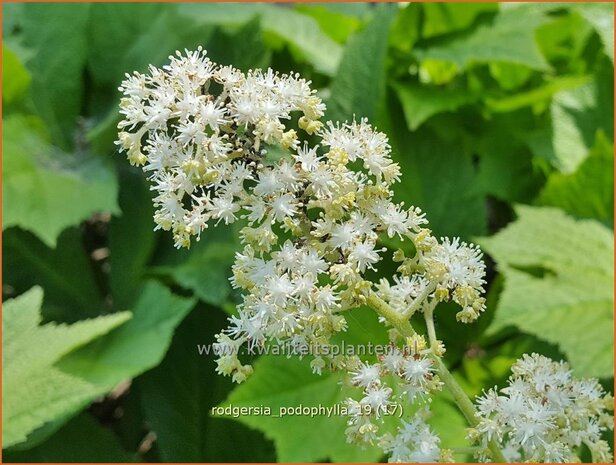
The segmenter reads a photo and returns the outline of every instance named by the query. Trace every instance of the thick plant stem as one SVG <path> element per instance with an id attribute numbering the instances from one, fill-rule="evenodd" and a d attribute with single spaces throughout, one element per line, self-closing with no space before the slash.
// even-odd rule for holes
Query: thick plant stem
<path id="1" fill-rule="evenodd" d="M 472 402 L 457 382 L 451 373 L 439 357 L 433 354 L 436 365 L 436 370 L 439 377 L 445 386 L 450 392 L 459 409 L 460 409 L 471 427 L 475 427 L 479 422 L 476 413 L 476 409 Z M 375 310 L 378 314 L 384 318 L 405 337 L 413 336 L 416 333 L 407 319 L 388 304 L 375 293 L 371 291 L 367 297 L 367 304 Z M 491 440 L 488 444 L 493 460 L 500 463 L 506 463 L 507 461 L 495 440 Z"/>

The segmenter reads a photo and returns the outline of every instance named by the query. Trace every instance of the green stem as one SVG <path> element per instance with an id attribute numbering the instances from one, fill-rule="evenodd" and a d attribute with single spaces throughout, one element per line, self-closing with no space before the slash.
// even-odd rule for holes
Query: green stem
<path id="1" fill-rule="evenodd" d="M 402 314 L 391 307 L 388 303 L 383 300 L 374 292 L 370 291 L 367 297 L 367 304 L 390 323 L 402 336 L 407 337 L 413 336 L 415 332 L 408 320 L 404 318 Z"/>
<path id="2" fill-rule="evenodd" d="M 424 316 L 426 324 L 430 345 L 430 346 L 433 351 L 436 349 L 438 342 L 436 336 L 435 328 L 434 326 L 433 311 L 435 307 L 436 302 L 435 300 L 427 304 L 424 308 Z"/>
<path id="3" fill-rule="evenodd" d="M 475 407 L 469 398 L 439 357 L 432 353 L 433 358 L 436 363 L 436 371 L 440 379 L 452 395 L 458 407 L 462 412 L 471 427 L 476 427 L 479 423 Z M 371 291 L 367 296 L 367 304 L 399 331 L 402 336 L 407 337 L 413 336 L 416 333 L 407 319 L 400 313 L 395 310 L 375 293 Z M 488 447 L 492 453 L 492 457 L 495 462 L 506 463 L 507 461 L 495 440 L 491 440 L 488 444 Z"/>

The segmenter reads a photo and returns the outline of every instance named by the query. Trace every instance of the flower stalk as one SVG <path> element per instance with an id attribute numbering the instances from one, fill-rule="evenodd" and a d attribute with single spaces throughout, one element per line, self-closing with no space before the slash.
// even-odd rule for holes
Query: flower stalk
<path id="1" fill-rule="evenodd" d="M 436 365 L 436 372 L 441 380 L 452 396 L 458 407 L 471 427 L 476 427 L 479 423 L 474 405 L 438 355 L 432 354 Z M 416 332 L 408 320 L 402 315 L 390 306 L 372 291 L 367 298 L 367 304 L 381 316 L 385 319 L 404 337 L 410 337 L 415 336 Z M 492 440 L 487 443 L 493 457 L 494 461 L 500 463 L 508 463 L 496 441 Z M 426 321 L 432 321 L 432 330 L 428 329 L 428 332 L 433 334 L 430 337 L 431 342 L 436 339 L 434 333 L 433 319 L 430 311 L 430 318 L 426 317 Z"/>

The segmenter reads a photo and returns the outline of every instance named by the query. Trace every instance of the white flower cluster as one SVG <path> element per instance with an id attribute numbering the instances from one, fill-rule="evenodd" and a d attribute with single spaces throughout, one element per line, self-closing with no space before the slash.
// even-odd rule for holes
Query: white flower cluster
<path id="1" fill-rule="evenodd" d="M 413 238 L 417 250 L 413 258 L 406 258 L 400 249 L 394 256 L 394 260 L 402 262 L 398 270 L 401 274 L 393 277 L 394 285 L 382 278 L 379 284 L 379 295 L 400 312 L 411 316 L 413 312 L 435 306 L 437 302 L 452 300 L 463 308 L 456 314 L 457 320 L 466 323 L 476 320 L 485 309 L 485 299 L 481 295 L 484 291 L 485 264 L 482 259 L 482 253 L 478 246 L 461 241 L 457 239 L 442 238 L 440 243 L 424 229 Z"/>
<path id="2" fill-rule="evenodd" d="M 385 452 L 389 454 L 388 462 L 393 463 L 434 463 L 448 460 L 446 456 L 447 452 L 440 449 L 440 438 L 431 430 L 424 417 L 428 415 L 428 409 L 420 412 L 409 422 L 402 420 L 402 425 L 395 436 L 389 436 L 381 440 L 381 445 Z"/>
<path id="3" fill-rule="evenodd" d="M 492 388 L 477 400 L 480 423 L 471 433 L 472 438 L 485 444 L 493 437 L 501 444 L 508 460 L 515 461 L 563 463 L 580 461 L 578 455 L 580 446 L 585 445 L 590 450 L 594 462 L 612 462 L 612 457 L 608 443 L 601 439 L 602 432 L 613 428 L 613 417 L 607 412 L 613 410 L 613 397 L 606 394 L 596 379 L 574 379 L 567 364 L 563 362 L 558 363 L 537 354 L 525 355 L 514 364 L 508 386 L 500 391 Z"/>
<path id="4" fill-rule="evenodd" d="M 333 335 L 346 329 L 345 311 L 369 302 L 382 304 L 392 316 L 388 321 L 406 322 L 417 310 L 425 315 L 431 347 L 417 334 L 396 345 L 402 334 L 391 328 L 392 350 L 373 364 L 363 363 L 356 357 L 319 355 L 311 360 L 312 371 L 346 369 L 350 384 L 362 390 L 360 400 L 347 399 L 350 416 L 346 433 L 350 441 L 377 443 L 396 462 L 428 462 L 452 459 L 425 422 L 431 395 L 442 387 L 436 369 L 445 347 L 436 339 L 432 316 L 436 303 L 451 300 L 461 307 L 456 319 L 465 323 L 473 321 L 485 310 L 484 287 L 485 267 L 479 247 L 453 239 L 436 239 L 427 228 L 427 220 L 419 208 L 393 203 L 391 186 L 400 179 L 399 166 L 391 160 L 388 138 L 363 119 L 349 123 L 321 123 L 326 108 L 308 82 L 296 75 L 280 75 L 271 70 L 242 72 L 230 66 L 218 66 L 200 49 L 170 57 L 170 64 L 161 69 L 151 66 L 148 74 L 133 73 L 122 83 L 121 120 L 118 144 L 131 163 L 145 170 L 155 193 L 155 227 L 171 231 L 177 247 L 187 247 L 211 224 L 241 222 L 242 251 L 237 253 L 231 282 L 244 296 L 227 329 L 217 336 L 218 372 L 242 383 L 253 369 L 239 360 L 240 348 L 260 346 L 272 341 L 303 347 L 329 347 Z M 569 461 L 575 459 L 575 450 L 585 443 L 597 460 L 608 460 L 610 452 L 600 433 L 613 426 L 607 411 L 610 401 L 596 381 L 574 381 L 565 365 L 534 355 L 516 362 L 509 386 L 501 391 L 491 390 L 478 400 L 480 424 L 470 432 L 482 449 L 497 441 L 513 460 Z M 387 251 L 378 242 L 385 237 L 411 241 L 411 256 L 398 249 L 391 258 L 401 264 L 391 282 L 383 278 L 375 287 L 365 276 L 375 270 Z M 415 415 L 395 429 L 384 426 L 391 407 L 414 404 Z M 311 137 L 311 145 L 298 135 L 303 132 Z"/>
<path id="5" fill-rule="evenodd" d="M 347 399 L 349 418 L 346 431 L 347 441 L 377 444 L 388 454 L 390 462 L 437 462 L 441 456 L 438 437 L 432 433 L 425 420 L 429 413 L 428 405 L 432 393 L 441 389 L 441 383 L 435 373 L 434 361 L 423 336 L 417 335 L 407 339 L 402 350 L 392 343 L 389 350 L 374 364 L 362 363 L 357 359 L 346 362 L 351 384 L 363 390 L 361 400 Z M 422 406 L 409 422 L 402 420 L 395 436 L 386 431 L 385 420 L 398 418 L 396 409 L 402 405 L 407 409 L 414 404 Z"/>
<path id="6" fill-rule="evenodd" d="M 121 114 L 125 117 L 118 125 L 120 130 L 118 144 L 126 152 L 130 163 L 141 166 L 148 173 L 157 193 L 155 220 L 159 228 L 172 231 L 177 246 L 188 246 L 192 235 L 199 236 L 210 221 L 230 223 L 236 220 L 236 214 L 244 204 L 245 182 L 255 181 L 255 172 L 261 164 L 262 156 L 261 143 L 277 144 L 291 149 L 299 146 L 294 129 L 286 130 L 284 122 L 290 119 L 292 112 L 302 112 L 299 125 L 310 133 L 320 128 L 318 120 L 323 114 L 324 106 L 306 81 L 295 75 L 279 75 L 270 70 L 264 73 L 259 70 L 245 74 L 229 66 L 221 67 L 211 62 L 206 56 L 206 52 L 200 48 L 196 51 L 170 57 L 171 63 L 161 69 L 150 66 L 148 75 L 137 73 L 128 76 L 119 89 L 124 95 L 121 104 Z M 279 216 L 285 216 L 286 198 L 277 197 L 276 209 Z M 292 166 L 289 175 L 294 179 Z"/>
<path id="7" fill-rule="evenodd" d="M 229 350 L 243 344 L 262 344 L 271 339 L 324 344 L 335 333 L 345 329 L 345 319 L 336 313 L 363 303 L 371 284 L 364 280 L 364 273 L 375 268 L 386 249 L 378 247 L 379 235 L 412 239 L 418 253 L 404 260 L 394 286 L 380 285 L 386 297 L 402 313 L 410 298 L 447 300 L 452 290 L 454 300 L 463 306 L 463 321 L 472 321 L 483 308 L 482 289 L 484 269 L 479 250 L 456 240 L 438 242 L 424 226 L 428 223 L 420 209 L 393 203 L 390 185 L 400 179 L 399 166 L 391 160 L 387 136 L 373 129 L 366 121 L 323 125 L 319 120 L 326 108 L 306 81 L 295 75 L 279 75 L 270 70 L 244 73 L 231 67 L 216 66 L 201 49 L 171 58 L 171 63 L 161 69 L 150 67 L 148 75 L 135 73 L 123 82 L 119 144 L 133 164 L 142 165 L 158 195 L 155 199 L 157 227 L 172 231 L 177 246 L 189 246 L 192 235 L 198 238 L 210 221 L 232 223 L 241 218 L 247 224 L 240 233 L 245 249 L 237 255 L 232 283 L 246 292 L 244 301 L 219 343 Z M 221 359 L 219 371 L 241 382 L 251 370 L 230 355 Z M 316 135 L 321 142 L 312 146 L 299 141 L 297 130 Z M 286 150 L 288 157 L 275 161 L 269 160 L 268 152 Z M 312 366 L 319 373 L 326 363 L 319 357 Z M 293 112 L 301 114 L 295 122 Z"/>

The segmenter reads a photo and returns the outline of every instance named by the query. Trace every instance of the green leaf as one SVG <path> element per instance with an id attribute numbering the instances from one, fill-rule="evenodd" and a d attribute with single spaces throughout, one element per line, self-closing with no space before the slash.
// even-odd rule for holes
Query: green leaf
<path id="1" fill-rule="evenodd" d="M 400 84 L 393 85 L 401 102 L 408 127 L 412 132 L 416 129 L 433 115 L 445 112 L 452 112 L 463 106 L 474 102 L 478 99 L 477 95 L 465 89 L 459 88 L 441 88 L 430 86 L 424 86 L 413 84 Z"/>
<path id="2" fill-rule="evenodd" d="M 490 62 L 489 67 L 490 75 L 496 80 L 501 88 L 507 90 L 514 90 L 524 85 L 528 81 L 534 71 L 526 66 L 513 63 L 499 62 Z"/>
<path id="3" fill-rule="evenodd" d="M 496 260 L 498 269 L 505 276 L 505 284 L 493 322 L 493 331 L 511 325 L 558 346 L 567 356 L 572 366 L 580 376 L 613 377 L 613 280 L 613 232 L 598 222 L 591 220 L 576 221 L 555 208 L 520 207 L 516 209 L 519 219 L 493 237 L 480 239 L 480 244 Z"/>
<path id="4" fill-rule="evenodd" d="M 196 296 L 203 301 L 212 305 L 221 306 L 226 303 L 231 292 L 229 278 L 232 274 L 231 268 L 239 245 L 237 230 L 232 226 L 219 225 L 215 228 L 211 228 L 203 233 L 200 241 L 194 243 L 191 250 L 178 251 L 170 248 L 168 256 L 157 255 L 158 261 L 150 268 L 151 272 L 167 276 L 174 280 L 181 287 L 193 290 Z"/>
<path id="5" fill-rule="evenodd" d="M 575 89 L 559 93 L 555 97 L 551 109 L 553 132 L 553 146 L 559 169 L 565 173 L 571 173 L 576 169 L 585 157 L 594 142 L 596 130 L 600 128 L 611 127 L 605 120 L 605 115 L 603 115 L 598 105 L 599 91 L 597 82 L 591 82 Z"/>
<path id="6" fill-rule="evenodd" d="M 247 407 L 264 406 L 271 408 L 271 415 L 240 415 L 236 420 L 247 426 L 263 431 L 266 437 L 274 441 L 279 462 L 316 462 L 328 459 L 337 462 L 376 462 L 382 454 L 375 446 L 363 450 L 356 445 L 345 443 L 346 418 L 342 416 L 280 416 L 280 408 L 285 407 L 316 407 L 320 406 L 332 407 L 347 398 L 350 393 L 340 386 L 341 373 L 319 375 L 312 374 L 307 359 L 301 360 L 272 355 L 261 356 L 254 366 L 254 374 L 243 384 L 236 388 L 221 406 Z"/>
<path id="7" fill-rule="evenodd" d="M 267 67 L 271 60 L 271 50 L 266 47 L 263 37 L 259 16 L 254 16 L 251 20 L 242 25 L 237 31 L 229 32 L 219 29 L 217 29 L 208 42 L 208 55 L 213 61 L 224 65 L 229 64 L 245 72 L 251 69 L 263 69 Z"/>
<path id="8" fill-rule="evenodd" d="M 118 309 L 130 308 L 140 293 L 142 287 L 147 265 L 154 251 L 157 236 L 154 230 L 152 197 L 145 179 L 141 170 L 125 167 L 120 173 L 120 184 L 119 203 L 122 212 L 121 216 L 113 216 L 109 224 L 109 261 L 110 267 L 109 282 L 113 299 L 114 307 Z"/>
<path id="9" fill-rule="evenodd" d="M 488 97 L 485 101 L 487 107 L 494 112 L 511 112 L 526 107 L 544 103 L 559 92 L 577 88 L 591 81 L 591 77 L 587 76 L 563 76 L 552 79 L 540 86 L 527 91 L 499 98 L 492 98 Z"/>
<path id="10" fill-rule="evenodd" d="M 88 50 L 87 39 L 87 29 L 90 4 L 61 4 L 55 5 L 40 3 L 25 4 L 23 15 L 23 41 L 25 46 L 34 50 L 36 55 L 26 64 L 32 74 L 31 95 L 36 109 L 49 128 L 54 142 L 64 148 L 70 148 L 74 131 L 81 109 L 84 86 L 82 76 Z"/>
<path id="11" fill-rule="evenodd" d="M 204 242 L 203 246 L 190 255 L 189 259 L 184 264 L 167 269 L 175 281 L 184 287 L 194 290 L 196 295 L 205 302 L 214 305 L 221 305 L 225 303 L 231 292 L 231 288 L 228 279 L 231 275 L 231 268 L 237 248 L 233 244 L 216 241 L 208 243 Z"/>
<path id="12" fill-rule="evenodd" d="M 405 201 L 405 205 L 419 206 L 427 215 L 431 228 L 437 236 L 458 236 L 468 239 L 472 236 L 484 233 L 486 228 L 486 209 L 483 194 L 475 185 L 478 179 L 471 158 L 458 146 L 443 140 L 430 131 L 418 131 L 412 134 L 400 128 L 390 132 L 394 159 L 401 165 L 402 181 L 394 188 L 396 200 Z"/>
<path id="13" fill-rule="evenodd" d="M 130 318 L 130 312 L 124 312 L 89 320 L 84 320 L 69 326 L 62 324 L 50 323 L 40 326 L 41 318 L 40 311 L 43 295 L 41 288 L 36 287 L 21 296 L 5 302 L 3 312 L 3 402 L 2 407 L 3 447 L 7 447 L 24 441 L 29 433 L 46 423 L 67 414 L 80 406 L 85 400 L 95 397 L 95 387 L 83 379 L 71 375 L 57 368 L 57 361 L 81 346 L 119 326 Z"/>
<path id="14" fill-rule="evenodd" d="M 537 70 L 548 70 L 549 66 L 541 54 L 534 36 L 535 29 L 546 21 L 546 17 L 540 13 L 533 13 L 523 9 L 506 9 L 499 12 L 491 23 L 482 25 L 463 37 L 452 38 L 443 44 L 420 50 L 416 50 L 416 54 L 421 60 L 432 59 L 449 61 L 456 64 L 462 69 L 474 63 L 484 63 L 494 61 L 500 61 L 524 65 Z"/>
<path id="15" fill-rule="evenodd" d="M 485 135 L 477 144 L 476 149 L 480 156 L 478 174 L 475 186 L 477 190 L 494 196 L 506 202 L 531 202 L 545 182 L 545 176 L 535 165 L 532 154 L 524 144 L 511 136 L 507 136 L 511 119 L 506 117 L 502 121 L 497 119 L 489 124 L 485 124 Z"/>
<path id="16" fill-rule="evenodd" d="M 334 40 L 339 43 L 344 44 L 348 37 L 361 26 L 361 22 L 359 18 L 333 10 L 327 5 L 297 4 L 295 8 L 298 11 L 315 19 L 322 30 Z"/>
<path id="17" fill-rule="evenodd" d="M 227 325 L 226 315 L 215 308 L 199 307 L 188 316 L 175 333 L 172 344 L 163 362 L 157 367 L 137 379 L 136 386 L 140 393 L 146 420 L 157 436 L 157 444 L 163 462 L 244 462 L 248 461 L 271 462 L 275 461 L 273 445 L 258 432 L 229 419 L 215 418 L 210 415 L 211 408 L 223 400 L 233 386 L 231 380 L 216 374 L 215 354 L 201 355 L 197 346 L 215 343 L 214 335 Z M 244 447 L 237 447 L 240 442 Z"/>
<path id="18" fill-rule="evenodd" d="M 337 68 L 342 51 L 340 46 L 323 32 L 316 21 L 312 18 L 293 10 L 279 6 L 263 4 L 236 5 L 232 4 L 181 4 L 178 10 L 179 14 L 185 18 L 197 24 L 237 26 L 244 24 L 258 15 L 261 21 L 261 26 L 264 31 L 273 35 L 291 45 L 294 49 L 299 50 L 306 60 L 314 66 L 316 70 L 327 75 L 333 75 Z"/>
<path id="19" fill-rule="evenodd" d="M 261 431 L 275 443 L 278 462 L 311 462 L 329 460 L 336 462 L 377 462 L 383 454 L 376 446 L 368 446 L 364 449 L 356 444 L 348 444 L 345 439 L 346 417 L 338 415 L 319 415 L 315 416 L 297 415 L 280 416 L 280 407 L 331 407 L 357 394 L 357 390 L 342 383 L 343 372 L 313 374 L 309 365 L 309 357 L 301 360 L 297 357 L 290 358 L 272 354 L 260 356 L 254 365 L 254 372 L 246 382 L 236 387 L 220 406 L 262 406 L 271 408 L 271 415 L 241 415 L 233 419 L 247 426 Z M 387 345 L 388 341 L 387 333 L 373 310 L 363 307 L 346 314 L 348 330 L 334 339 L 334 344 L 342 344 L 343 339 L 346 347 L 373 344 Z M 361 357 L 370 361 L 375 361 L 372 356 Z"/>
<path id="20" fill-rule="evenodd" d="M 505 387 L 507 380 L 511 374 L 511 367 L 523 354 L 538 353 L 554 360 L 562 360 L 564 356 L 556 347 L 527 334 L 518 333 L 504 341 L 500 339 L 497 344 L 482 344 L 481 348 L 477 347 L 473 354 L 462 359 L 461 367 L 454 375 L 468 394 L 473 398 L 482 394 L 487 386 L 494 386 Z"/>
<path id="21" fill-rule="evenodd" d="M 423 4 L 424 19 L 422 30 L 422 37 L 427 38 L 466 29 L 473 24 L 477 17 L 482 14 L 490 14 L 498 11 L 499 6 L 498 3 L 452 3 L 437 2 Z"/>
<path id="22" fill-rule="evenodd" d="M 588 68 L 585 50 L 593 33 L 593 29 L 580 15 L 575 13 L 574 9 L 561 4 L 561 11 L 556 15 L 552 15 L 550 22 L 543 25 L 537 30 L 536 37 L 543 55 L 562 73 L 585 73 Z M 562 11 L 564 6 L 568 11 Z M 555 2 L 551 5 L 559 6 Z M 548 4 L 543 2 L 542 6 Z"/>
<path id="23" fill-rule="evenodd" d="M 538 199 L 540 205 L 560 207 L 569 213 L 580 218 L 592 218 L 613 224 L 614 216 L 614 178 L 613 174 L 614 158 L 614 146 L 603 133 L 599 132 L 594 146 L 584 161 L 574 173 L 568 175 L 556 172 L 551 174 Z"/>
<path id="24" fill-rule="evenodd" d="M 80 222 L 96 212 L 103 211 L 117 212 L 116 196 L 117 186 L 115 178 L 108 168 L 97 158 L 83 154 L 66 154 L 51 146 L 34 126 L 38 122 L 20 115 L 15 115 L 4 120 L 2 169 L 3 173 L 3 229 L 13 226 L 19 226 L 33 232 L 49 246 L 54 247 L 58 236 L 63 229 Z"/>
<path id="25" fill-rule="evenodd" d="M 123 449 L 116 436 L 108 429 L 99 424 L 93 417 L 86 413 L 82 413 L 61 428 L 42 444 L 26 451 L 3 451 L 3 458 L 5 462 L 92 462 L 136 462 L 137 454 L 128 452 Z"/>
<path id="26" fill-rule="evenodd" d="M 145 286 L 141 296 L 136 304 L 131 321 L 106 336 L 68 353 L 58 360 L 53 379 L 48 376 L 35 383 L 31 382 L 33 391 L 39 389 L 52 395 L 57 384 L 62 389 L 60 403 L 62 410 L 46 420 L 58 419 L 58 424 L 42 435 L 51 433 L 72 415 L 93 400 L 111 390 L 120 383 L 130 379 L 157 365 L 162 359 L 170 343 L 175 328 L 194 305 L 194 300 L 175 296 L 165 287 L 154 282 L 149 282 Z M 64 334 L 57 333 L 49 336 L 50 342 L 43 340 L 44 345 L 62 344 L 62 340 L 67 339 Z M 125 312 L 104 318 L 126 319 L 129 313 Z M 24 411 L 37 411 L 38 405 L 31 408 L 26 404 Z M 87 321 L 74 324 L 71 328 L 87 324 Z M 7 350 L 3 350 L 3 355 L 12 355 Z M 96 322 L 100 319 L 90 320 Z M 49 388 L 44 384 L 49 383 Z"/>
<path id="27" fill-rule="evenodd" d="M 114 90 L 126 72 L 135 70 L 144 71 L 149 64 L 162 64 L 173 51 L 180 47 L 179 34 L 186 28 L 174 27 L 172 20 L 174 5 L 158 3 L 92 3 L 88 30 L 89 36 L 88 67 L 97 86 Z M 118 43 L 122 48 L 122 54 L 117 53 Z"/>
<path id="28" fill-rule="evenodd" d="M 387 49 L 389 29 L 394 17 L 395 10 L 388 5 L 380 5 L 371 22 L 362 30 L 351 37 L 345 49 L 344 54 L 337 73 L 331 84 L 331 97 L 328 102 L 327 117 L 334 121 L 342 121 L 349 120 L 354 117 L 359 118 L 366 117 L 373 120 L 377 115 L 386 92 L 385 60 Z"/>
<path id="29" fill-rule="evenodd" d="M 467 436 L 468 425 L 463 415 L 447 391 L 443 391 L 436 395 L 430 404 L 431 415 L 428 420 L 429 424 L 441 440 L 440 445 L 441 448 L 457 448 L 462 447 L 467 443 L 466 434 Z"/>
<path id="30" fill-rule="evenodd" d="M 409 3 L 398 12 L 392 24 L 389 38 L 391 46 L 400 51 L 406 55 L 410 52 L 412 48 L 420 36 L 420 27 L 422 11 L 419 3 Z"/>
<path id="31" fill-rule="evenodd" d="M 59 367 L 67 373 L 81 377 L 95 386 L 99 396 L 108 391 L 121 382 L 132 378 L 157 365 L 162 359 L 170 343 L 175 328 L 194 306 L 194 300 L 176 296 L 164 286 L 152 281 L 147 283 L 133 311 L 133 317 L 130 322 L 106 336 L 70 354 L 61 360 Z"/>
<path id="32" fill-rule="evenodd" d="M 43 286 L 46 294 L 43 312 L 45 319 L 72 323 L 78 319 L 97 316 L 103 307 L 102 296 L 93 272 L 91 260 L 84 249 L 82 236 L 77 228 L 70 228 L 63 231 L 59 238 L 55 249 L 51 249 L 32 234 L 17 228 L 8 228 L 3 235 L 3 272 L 4 284 L 12 287 L 17 294 L 23 293 L 35 285 Z"/>
<path id="33" fill-rule="evenodd" d="M 31 76 L 22 63 L 17 55 L 3 43 L 2 48 L 2 74 L 3 78 L 2 91 L 2 97 L 3 103 L 8 104 L 12 103 L 20 99 L 26 93 L 31 81 Z"/>
<path id="34" fill-rule="evenodd" d="M 533 131 L 527 130 L 519 131 L 519 137 L 526 142 L 530 149 L 538 158 L 546 160 L 563 173 L 569 174 L 575 171 L 588 154 L 594 143 L 597 130 L 602 129 L 609 139 L 613 138 L 614 111 L 613 102 L 614 98 L 613 87 L 613 66 L 605 59 L 596 72 L 593 79 L 580 86 L 557 93 L 552 100 L 550 111 L 551 120 L 550 125 Z"/>
<path id="35" fill-rule="evenodd" d="M 576 10 L 595 28 L 601 39 L 605 47 L 606 54 L 614 63 L 614 5 L 611 3 L 585 2 L 582 4 L 576 4 Z"/>

